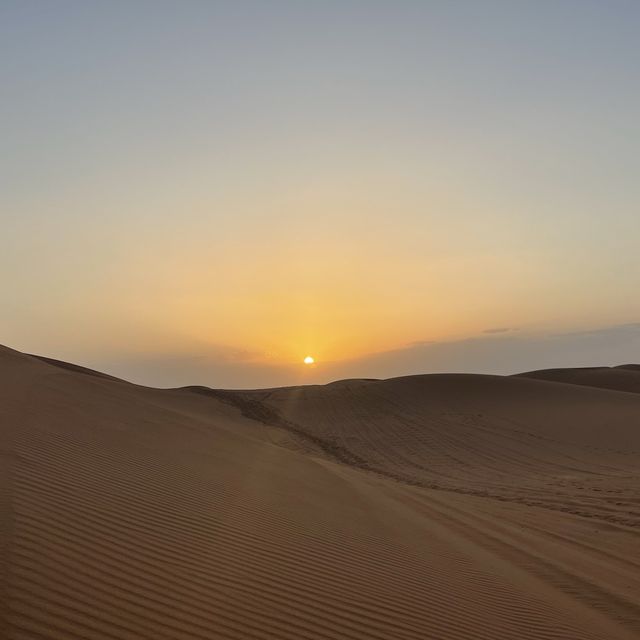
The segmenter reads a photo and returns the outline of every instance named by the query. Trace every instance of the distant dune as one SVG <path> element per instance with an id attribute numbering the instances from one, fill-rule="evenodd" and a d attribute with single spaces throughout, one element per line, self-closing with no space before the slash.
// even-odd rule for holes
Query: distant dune
<path id="1" fill-rule="evenodd" d="M 2 455 L 2 567 L 0 637 L 10 639 L 306 639 L 395 640 L 630 639 L 640 637 L 640 392 L 636 367 L 539 371 L 516 376 L 428 375 L 382 380 L 350 380 L 326 385 L 250 391 L 211 390 L 204 387 L 164 390 L 141 387 L 81 367 L 0 347 L 0 451 Z"/>
<path id="2" fill-rule="evenodd" d="M 535 371 L 520 374 L 516 377 L 521 377 L 595 387 L 635 393 L 640 393 L 640 365 L 622 365 L 618 367 L 596 367 L 573 369 L 551 369 Z"/>

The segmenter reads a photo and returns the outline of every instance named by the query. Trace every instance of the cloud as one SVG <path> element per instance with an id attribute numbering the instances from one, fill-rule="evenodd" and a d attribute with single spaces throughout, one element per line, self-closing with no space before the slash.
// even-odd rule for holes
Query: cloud
<path id="1" fill-rule="evenodd" d="M 561 333 L 557 334 L 557 336 L 600 336 L 605 337 L 626 336 L 633 335 L 640 332 L 640 322 L 634 322 L 632 323 L 628 323 L 603 327 L 592 329 Z"/>
<path id="2" fill-rule="evenodd" d="M 482 332 L 484 334 L 498 334 L 510 332 L 519 330 L 517 329 L 519 328 L 504 327 L 501 327 L 497 328 L 493 328 L 487 329 Z"/>

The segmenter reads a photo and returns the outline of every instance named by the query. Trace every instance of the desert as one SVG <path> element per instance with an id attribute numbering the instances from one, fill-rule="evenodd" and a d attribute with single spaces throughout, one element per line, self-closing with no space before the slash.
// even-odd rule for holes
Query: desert
<path id="1" fill-rule="evenodd" d="M 222 391 L 198 387 L 161 390 L 134 385 L 93 371 L 3 348 L 0 355 L 3 474 L 2 635 L 9 639 L 298 638 L 493 638 L 632 639 L 640 632 L 639 510 L 640 394 L 617 389 L 617 369 L 602 370 L 588 387 L 580 370 L 563 372 L 562 383 L 539 376 L 424 375 L 387 380 L 350 380 L 323 385 L 250 391 Z M 622 388 L 640 372 L 628 367 Z"/>

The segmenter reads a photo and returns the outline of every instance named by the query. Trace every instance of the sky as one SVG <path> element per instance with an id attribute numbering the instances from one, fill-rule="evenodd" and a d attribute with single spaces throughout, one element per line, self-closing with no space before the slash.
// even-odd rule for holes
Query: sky
<path id="1" fill-rule="evenodd" d="M 582 366 L 640 361 L 640 119 L 640 3 L 630 0 L 500 0 L 146 1 L 0 0 L 0 344 L 82 364 L 145 384 L 243 387 L 322 382 L 342 377 L 377 377 L 439 371 L 510 373 L 548 366 Z M 307 354 L 317 359 L 313 366 L 301 363 Z"/>

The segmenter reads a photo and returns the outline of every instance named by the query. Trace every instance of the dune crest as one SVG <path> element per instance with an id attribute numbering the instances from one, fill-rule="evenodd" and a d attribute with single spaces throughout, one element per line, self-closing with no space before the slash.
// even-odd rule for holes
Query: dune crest
<path id="1" fill-rule="evenodd" d="M 2 465 L 2 637 L 10 639 L 373 639 L 632 639 L 640 633 L 640 489 L 636 475 L 640 456 L 640 394 L 536 378 L 465 375 L 415 376 L 382 381 L 355 380 L 333 385 L 236 392 L 194 388 L 163 390 L 140 387 L 83 368 L 0 348 L 0 410 Z"/>
<path id="2" fill-rule="evenodd" d="M 569 384 L 580 385 L 640 394 L 640 365 L 627 364 L 616 367 L 597 367 L 566 369 L 551 369 L 535 371 L 519 374 L 515 377 L 523 377 L 554 382 L 561 382 Z"/>

